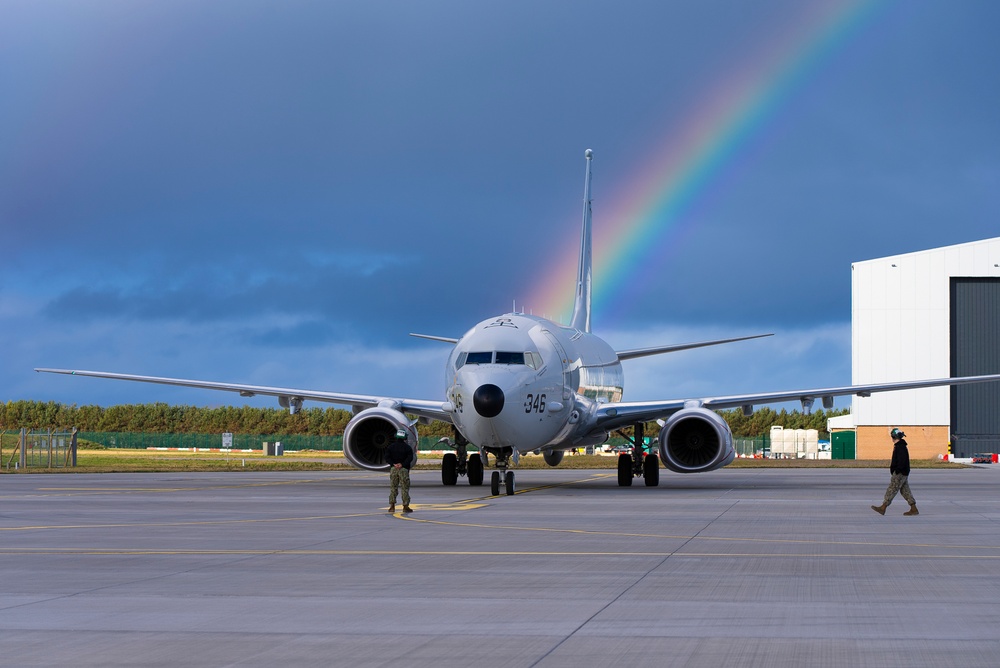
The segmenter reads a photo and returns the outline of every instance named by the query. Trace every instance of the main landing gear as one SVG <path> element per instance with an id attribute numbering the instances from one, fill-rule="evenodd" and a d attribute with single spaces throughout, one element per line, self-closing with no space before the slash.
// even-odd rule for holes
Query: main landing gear
<path id="1" fill-rule="evenodd" d="M 644 436 L 644 426 L 641 422 L 634 425 L 634 438 L 630 438 L 621 431 L 616 432 L 633 443 L 633 453 L 623 453 L 619 455 L 617 472 L 619 486 L 628 487 L 632 485 L 633 478 L 642 476 L 647 487 L 657 487 L 659 482 L 659 463 L 657 454 L 645 454 L 643 446 Z"/>
<path id="2" fill-rule="evenodd" d="M 455 433 L 456 439 L 454 445 L 449 438 L 443 438 L 438 441 L 455 449 L 456 453 L 444 453 L 442 460 L 442 483 L 447 486 L 455 486 L 459 476 L 467 476 L 470 486 L 482 486 L 484 478 L 484 466 L 481 455 L 477 452 L 467 456 L 468 442 L 456 429 Z"/>

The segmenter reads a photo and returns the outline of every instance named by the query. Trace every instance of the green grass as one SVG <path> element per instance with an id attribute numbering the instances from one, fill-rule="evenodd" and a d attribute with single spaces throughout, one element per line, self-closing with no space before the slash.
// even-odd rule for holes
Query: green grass
<path id="1" fill-rule="evenodd" d="M 258 453 L 189 452 L 111 449 L 79 449 L 76 468 L 52 468 L 34 467 L 26 469 L 28 473 L 168 472 L 261 471 L 310 471 L 355 470 L 339 453 L 312 451 L 286 453 L 280 457 L 267 457 Z M 728 468 L 807 468 L 816 469 L 863 468 L 888 469 L 889 460 L 821 460 L 791 459 L 785 460 L 737 459 Z M 618 457 L 578 455 L 566 455 L 558 468 L 571 469 L 615 469 Z M 912 468 L 929 469 L 964 468 L 964 465 L 935 460 L 912 460 Z M 549 468 L 541 456 L 522 456 L 517 469 L 542 469 Z M 438 455 L 427 455 L 416 465 L 418 470 L 435 470 L 440 467 Z M 0 473 L 26 472 L 6 468 L 6 456 Z"/>

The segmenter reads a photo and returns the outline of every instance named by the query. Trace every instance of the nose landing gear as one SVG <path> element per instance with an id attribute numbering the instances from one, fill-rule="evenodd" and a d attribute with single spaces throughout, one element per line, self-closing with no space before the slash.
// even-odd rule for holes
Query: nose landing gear
<path id="1" fill-rule="evenodd" d="M 447 486 L 457 485 L 459 476 L 467 476 L 470 486 L 481 486 L 484 481 L 485 465 L 488 460 L 488 455 L 492 454 L 495 460 L 495 469 L 491 476 L 491 494 L 499 497 L 502 488 L 507 496 L 515 495 L 515 477 L 513 471 L 508 470 L 512 462 L 517 463 L 518 455 L 513 447 L 494 448 L 481 447 L 480 451 L 467 455 L 469 443 L 456 428 L 454 442 L 446 437 L 439 439 L 438 443 L 456 451 L 444 453 L 442 460 L 442 483 Z"/>
<path id="2" fill-rule="evenodd" d="M 491 481 L 491 492 L 493 496 L 499 496 L 501 487 L 504 488 L 506 495 L 515 495 L 514 471 L 506 471 L 503 477 L 498 469 L 492 472 Z"/>
<path id="3" fill-rule="evenodd" d="M 487 451 L 494 455 L 496 468 L 491 475 L 491 494 L 499 497 L 501 486 L 508 496 L 515 494 L 515 487 L 514 472 L 509 470 L 510 460 L 513 454 L 513 449 L 509 448 L 495 449 L 491 448 Z"/>

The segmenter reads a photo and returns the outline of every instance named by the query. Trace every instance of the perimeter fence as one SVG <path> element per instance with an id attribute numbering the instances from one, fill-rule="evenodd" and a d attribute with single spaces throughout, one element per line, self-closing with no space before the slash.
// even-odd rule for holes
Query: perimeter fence
<path id="1" fill-rule="evenodd" d="M 281 442 L 284 452 L 310 451 L 343 452 L 343 436 L 260 434 L 205 434 L 126 432 L 80 432 L 75 435 L 83 448 L 93 444 L 108 448 L 134 449 L 205 450 L 221 450 L 225 449 L 255 451 L 265 449 L 265 443 Z M 67 458 L 67 449 L 73 432 L 28 432 L 28 446 L 24 448 L 25 462 L 20 466 L 61 466 Z M 770 457 L 771 439 L 765 436 L 750 438 L 734 438 L 734 447 L 739 458 Z M 20 456 L 18 445 L 21 431 L 0 431 L 0 464 L 7 466 L 13 456 Z M 446 448 L 439 443 L 439 437 L 419 437 L 419 451 L 438 451 Z M 617 448 L 630 447 L 629 442 L 622 438 L 613 436 L 603 446 L 603 451 L 613 451 Z M 656 446 L 653 442 L 649 450 L 655 450 Z"/>
<path id="2" fill-rule="evenodd" d="M 261 450 L 264 443 L 281 442 L 285 451 L 317 450 L 330 451 L 342 451 L 342 436 L 274 435 L 231 434 L 231 440 L 224 440 L 224 434 L 149 433 L 145 432 L 79 432 L 79 438 L 85 448 L 88 442 L 108 448 L 131 449 L 205 449 Z"/>
<path id="3" fill-rule="evenodd" d="M 766 457 L 770 454 L 770 438 L 765 436 L 751 438 L 743 437 L 734 439 L 734 447 L 737 457 L 743 458 Z"/>
<path id="4" fill-rule="evenodd" d="M 5 469 L 56 468 L 72 467 L 76 466 L 77 439 L 78 431 L 33 430 L 22 429 L 18 431 L 0 431 L 0 463 Z"/>

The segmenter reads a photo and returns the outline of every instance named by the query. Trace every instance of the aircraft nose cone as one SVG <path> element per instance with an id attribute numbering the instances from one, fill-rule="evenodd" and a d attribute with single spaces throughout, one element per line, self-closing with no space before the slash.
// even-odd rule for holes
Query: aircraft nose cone
<path id="1" fill-rule="evenodd" d="M 505 399 L 503 391 L 498 386 L 491 384 L 484 384 L 477 389 L 473 396 L 473 404 L 476 411 L 480 416 L 487 418 L 493 418 L 500 414 L 503 408 Z"/>

